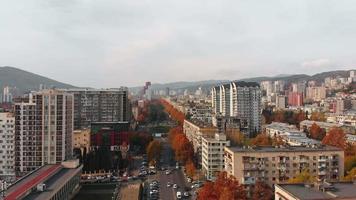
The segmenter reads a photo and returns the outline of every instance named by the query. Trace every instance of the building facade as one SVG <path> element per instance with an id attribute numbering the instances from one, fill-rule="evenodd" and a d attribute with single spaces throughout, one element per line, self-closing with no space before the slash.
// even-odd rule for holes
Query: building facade
<path id="1" fill-rule="evenodd" d="M 130 121 L 131 113 L 130 107 L 130 103 L 128 97 L 128 90 L 125 86 L 117 89 L 74 89 L 66 90 L 66 92 L 74 94 L 74 129 L 81 129 L 88 128 L 92 122 L 119 122 Z"/>
<path id="2" fill-rule="evenodd" d="M 15 119 L 12 113 L 0 113 L 0 179 L 5 180 L 3 179 L 14 178 L 15 174 L 15 123 Z"/>
<path id="3" fill-rule="evenodd" d="M 317 146 L 313 147 L 282 147 L 278 148 L 274 147 L 258 147 L 254 148 L 250 147 L 243 148 L 239 147 L 225 147 L 225 169 L 229 175 L 235 176 L 240 183 L 248 186 L 253 185 L 258 181 L 264 181 L 270 185 L 282 183 L 287 183 L 290 178 L 293 178 L 306 169 L 312 176 L 316 176 L 318 180 L 337 181 L 344 175 L 344 154 L 343 150 L 329 146 Z"/>
<path id="4" fill-rule="evenodd" d="M 297 92 L 289 92 L 288 97 L 288 105 L 291 106 L 303 106 L 303 93 Z"/>
<path id="5" fill-rule="evenodd" d="M 312 100 L 315 101 L 320 101 L 325 99 L 326 97 L 326 88 L 322 86 L 320 87 L 307 87 L 306 90 L 306 99 Z"/>
<path id="6" fill-rule="evenodd" d="M 86 129 L 82 130 L 74 130 L 73 135 L 73 147 L 78 149 L 82 149 L 81 150 L 83 153 L 85 148 L 88 153 L 90 149 L 90 129 Z"/>
<path id="7" fill-rule="evenodd" d="M 216 128 L 199 121 L 195 120 L 196 121 L 184 120 L 183 129 L 183 131 L 187 138 L 192 144 L 194 149 L 194 152 L 197 156 L 198 160 L 198 164 L 201 165 L 202 161 L 201 159 L 202 157 L 202 138 L 205 137 L 214 137 L 214 135 L 217 131 L 217 129 Z"/>
<path id="8" fill-rule="evenodd" d="M 261 97 L 261 90 L 259 84 L 254 82 L 232 82 L 229 84 L 225 84 L 218 87 L 214 87 L 211 92 L 212 96 L 212 106 L 214 114 L 230 117 L 229 116 L 239 117 L 242 122 L 247 124 L 247 128 L 244 132 L 249 136 L 252 137 L 261 131 L 261 112 L 262 108 Z"/>
<path id="9" fill-rule="evenodd" d="M 72 153 L 73 147 L 72 143 L 73 127 L 73 110 L 74 100 L 73 95 L 62 91 L 54 90 L 44 90 L 31 93 L 28 98 L 15 103 L 15 121 L 16 125 L 15 132 L 15 167 L 17 175 L 21 176 L 45 164 L 55 164 L 72 157 Z"/>
<path id="10" fill-rule="evenodd" d="M 226 135 L 222 134 L 216 133 L 214 137 L 213 138 L 209 137 L 203 137 L 202 140 L 202 169 L 205 176 L 208 180 L 214 180 L 215 178 L 218 173 L 224 170 L 224 148 L 230 146 L 230 141 L 227 140 Z"/>

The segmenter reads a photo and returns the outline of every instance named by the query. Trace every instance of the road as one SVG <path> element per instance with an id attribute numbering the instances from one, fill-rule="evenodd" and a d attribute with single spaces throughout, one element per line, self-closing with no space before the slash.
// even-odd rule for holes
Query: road
<path id="1" fill-rule="evenodd" d="M 164 168 L 168 168 L 173 171 L 170 175 L 166 175 L 164 171 L 159 171 L 158 175 L 158 181 L 159 181 L 161 185 L 160 192 L 160 199 L 168 200 L 172 200 L 176 199 L 176 193 L 177 191 L 181 191 L 182 193 L 190 188 L 190 184 L 187 183 L 184 175 L 181 169 L 175 169 L 175 166 L 174 153 L 169 144 L 166 138 L 162 138 L 158 140 L 160 140 L 162 145 L 161 158 L 162 162 L 161 166 L 166 167 Z M 177 184 L 178 188 L 176 189 L 171 188 L 173 187 L 167 187 L 167 186 L 168 181 L 172 184 Z"/>

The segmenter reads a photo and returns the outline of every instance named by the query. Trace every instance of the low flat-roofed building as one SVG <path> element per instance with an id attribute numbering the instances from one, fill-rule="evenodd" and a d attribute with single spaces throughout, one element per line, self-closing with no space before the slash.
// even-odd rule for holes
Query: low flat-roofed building
<path id="1" fill-rule="evenodd" d="M 272 122 L 272 123 L 265 126 L 265 130 L 267 135 L 271 137 L 279 137 L 287 144 L 291 146 L 301 146 L 316 145 L 321 143 L 320 141 L 313 139 L 308 138 L 305 133 L 298 130 L 294 125 L 290 125 L 285 123 L 276 122 Z"/>
<path id="2" fill-rule="evenodd" d="M 339 182 L 329 183 L 326 182 L 318 184 L 275 184 L 275 200 L 326 200 L 330 199 L 335 200 L 349 200 L 356 199 L 356 185 L 352 182 Z"/>
<path id="3" fill-rule="evenodd" d="M 256 181 L 263 181 L 270 185 L 281 183 L 287 183 L 289 179 L 295 177 L 304 170 L 308 170 L 311 175 L 316 177 L 320 180 L 337 181 L 344 175 L 344 154 L 343 150 L 335 147 L 327 146 L 315 145 L 312 147 L 292 146 L 284 147 L 225 147 L 225 171 L 230 175 L 235 176 L 240 183 L 246 185 L 254 185 Z"/>
<path id="4" fill-rule="evenodd" d="M 62 164 L 46 165 L 43 166 L 23 177 L 14 183 L 5 191 L 5 195 L 4 200 L 12 200 L 16 199 L 29 200 L 56 200 L 71 199 L 79 191 L 80 187 L 79 183 L 82 169 L 82 167 L 79 163 L 79 160 L 72 160 L 68 161 L 64 161 Z"/>

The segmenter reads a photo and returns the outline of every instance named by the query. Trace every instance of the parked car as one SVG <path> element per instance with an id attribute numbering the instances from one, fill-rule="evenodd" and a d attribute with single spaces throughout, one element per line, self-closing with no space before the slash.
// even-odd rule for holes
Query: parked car
<path id="1" fill-rule="evenodd" d="M 189 192 L 185 191 L 183 194 L 184 197 L 189 197 L 190 196 Z"/>
<path id="2" fill-rule="evenodd" d="M 182 193 L 179 191 L 177 191 L 176 195 L 177 199 L 181 199 L 182 197 Z"/>

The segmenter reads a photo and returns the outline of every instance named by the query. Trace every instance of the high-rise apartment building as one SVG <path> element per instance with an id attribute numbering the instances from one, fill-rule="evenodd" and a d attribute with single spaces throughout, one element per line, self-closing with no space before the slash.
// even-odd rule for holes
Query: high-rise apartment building
<path id="1" fill-rule="evenodd" d="M 320 87 L 307 87 L 306 90 L 306 99 L 312 100 L 315 101 L 320 101 L 325 99 L 326 97 L 326 88 L 322 86 Z"/>
<path id="2" fill-rule="evenodd" d="M 240 118 L 242 124 L 247 124 L 244 132 L 251 137 L 260 132 L 261 130 L 261 112 L 262 108 L 261 97 L 261 92 L 259 84 L 254 82 L 232 82 L 229 84 L 225 84 L 218 87 L 214 87 L 212 90 L 212 103 L 213 111 L 217 114 L 228 117 L 232 116 Z"/>
<path id="3" fill-rule="evenodd" d="M 125 86 L 117 89 L 72 89 L 65 91 L 74 94 L 74 129 L 81 129 L 88 128 L 92 122 L 123 122 L 130 121 L 130 105 L 128 97 L 128 90 Z"/>
<path id="4" fill-rule="evenodd" d="M 4 180 L 8 178 L 14 178 L 15 174 L 15 140 L 14 141 L 15 137 L 14 138 L 15 132 L 15 119 L 12 113 L 8 113 L 4 112 L 5 113 L 0 113 L 0 179 Z"/>
<path id="5" fill-rule="evenodd" d="M 304 101 L 303 97 L 303 93 L 295 92 L 289 92 L 288 97 L 288 105 L 291 106 L 302 106 L 304 102 L 303 99 Z"/>
<path id="6" fill-rule="evenodd" d="M 16 125 L 15 130 L 15 168 L 17 175 L 23 175 L 45 164 L 55 164 L 72 157 L 73 114 L 73 109 L 74 101 L 73 95 L 62 91 L 54 90 L 42 90 L 42 91 L 30 93 L 29 98 L 20 99 L 15 104 L 15 121 Z"/>
<path id="7" fill-rule="evenodd" d="M 276 97 L 276 108 L 279 109 L 285 109 L 287 104 L 286 98 L 287 99 L 285 95 L 279 95 L 277 96 Z"/>
<path id="8" fill-rule="evenodd" d="M 2 102 L 7 103 L 8 103 L 12 102 L 13 94 L 11 92 L 11 88 L 8 86 L 7 86 L 3 88 L 2 101 Z"/>

